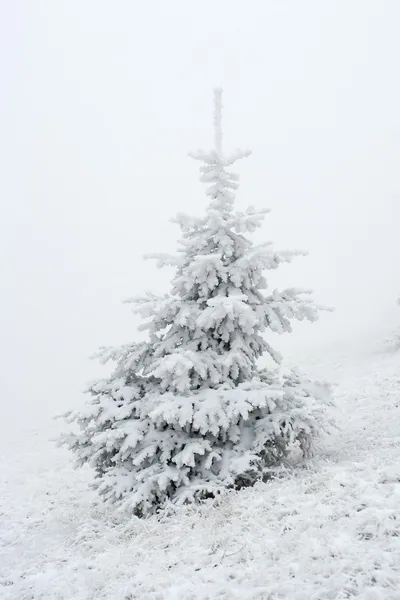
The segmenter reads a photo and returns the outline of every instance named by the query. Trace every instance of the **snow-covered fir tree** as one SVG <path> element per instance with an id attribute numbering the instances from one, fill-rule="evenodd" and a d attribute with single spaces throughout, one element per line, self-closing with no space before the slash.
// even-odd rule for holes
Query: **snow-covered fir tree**
<path id="1" fill-rule="evenodd" d="M 160 265 L 173 265 L 175 270 L 170 293 L 160 297 L 150 293 L 130 301 L 145 322 L 141 327 L 149 332 L 147 340 L 100 351 L 101 360 L 116 363 L 112 376 L 92 384 L 86 406 L 66 416 L 73 427 L 62 439 L 76 454 L 79 466 L 88 463 L 96 472 L 96 486 L 105 499 L 139 516 L 150 515 L 171 502 L 178 504 L 213 497 L 225 488 L 239 488 L 265 478 L 297 442 L 305 454 L 309 453 L 313 440 L 324 427 L 324 407 L 331 401 L 328 385 L 312 382 L 293 371 L 283 372 L 279 366 L 280 358 L 264 338 L 268 332 L 290 332 L 292 319 L 316 321 L 319 310 L 306 290 L 291 289 L 267 291 L 265 272 L 293 259 L 299 252 L 276 252 L 269 242 L 256 246 L 248 236 L 262 224 L 266 211 L 250 207 L 244 212 L 235 211 L 234 194 L 238 186 L 238 176 L 230 171 L 232 166 L 250 152 L 239 150 L 227 155 L 222 151 L 221 112 L 221 91 L 216 89 L 214 99 L 215 148 L 209 152 L 199 151 L 190 156 L 200 162 L 201 180 L 205 184 L 209 203 L 202 218 L 179 214 L 175 220 L 182 229 L 178 256 L 154 255 Z M 265 352 L 278 364 L 273 370 L 259 366 Z"/>

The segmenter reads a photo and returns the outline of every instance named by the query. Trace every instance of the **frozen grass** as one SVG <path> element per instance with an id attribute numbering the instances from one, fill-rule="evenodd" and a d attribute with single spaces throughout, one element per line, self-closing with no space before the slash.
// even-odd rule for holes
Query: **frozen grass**
<path id="1" fill-rule="evenodd" d="M 55 449 L 47 439 L 55 434 L 54 422 L 41 429 L 12 433 L 5 426 L 1 442 L 0 555 L 0 599 L 5 600 L 240 600 L 260 599 L 279 600 L 336 600 L 350 598 L 370 600 L 400 600 L 400 354 L 387 353 L 358 359 L 338 360 L 310 367 L 312 374 L 338 381 L 336 414 L 340 427 L 315 459 L 287 473 L 283 478 L 236 493 L 227 494 L 216 507 L 187 508 L 161 521 L 133 519 L 122 521 L 105 509 L 94 492 L 88 489 L 90 474 L 86 471 L 73 471 L 68 453 Z"/>

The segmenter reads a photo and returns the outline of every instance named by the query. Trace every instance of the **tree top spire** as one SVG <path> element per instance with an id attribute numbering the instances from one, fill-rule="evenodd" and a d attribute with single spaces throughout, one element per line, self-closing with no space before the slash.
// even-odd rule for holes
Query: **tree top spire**
<path id="1" fill-rule="evenodd" d="M 214 132 L 215 148 L 218 153 L 222 153 L 222 136 L 223 138 L 222 129 L 222 95 L 223 89 L 218 87 L 214 89 Z"/>
<path id="2" fill-rule="evenodd" d="M 218 87 L 214 89 L 214 107 L 213 114 L 214 136 L 214 149 L 210 151 L 198 150 L 194 152 L 190 152 L 189 155 L 192 159 L 198 160 L 209 165 L 215 165 L 216 157 L 219 165 L 224 167 L 230 167 L 237 161 L 242 158 L 247 157 L 252 153 L 248 150 L 242 150 L 238 149 L 226 155 L 223 154 L 222 145 L 223 140 L 222 123 L 222 107 L 223 109 L 222 99 L 223 89 Z M 208 175 L 206 179 L 202 174 L 201 181 L 206 182 L 206 183 L 212 181 Z M 234 179 L 237 181 L 236 174 Z M 203 174 L 203 166 L 201 170 Z"/>

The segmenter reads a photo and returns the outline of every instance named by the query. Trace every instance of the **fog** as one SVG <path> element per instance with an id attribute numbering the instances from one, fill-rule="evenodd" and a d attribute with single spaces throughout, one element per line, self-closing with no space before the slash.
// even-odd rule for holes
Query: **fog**
<path id="1" fill-rule="evenodd" d="M 1 414 L 11 406 L 14 419 L 52 413 L 76 403 L 84 386 L 99 369 L 88 358 L 100 344 L 114 344 L 135 339 L 137 321 L 120 301 L 145 290 L 166 291 L 170 274 L 141 259 L 145 252 L 174 250 L 179 232 L 168 220 L 178 211 L 200 214 L 206 203 L 196 164 L 187 157 L 188 151 L 212 144 L 212 89 L 217 84 L 224 88 L 224 148 L 249 147 L 254 155 L 238 165 L 241 177 L 238 206 L 251 204 L 272 209 L 258 238 L 273 240 L 279 249 L 302 248 L 311 253 L 270 275 L 270 285 L 312 287 L 317 301 L 337 308 L 312 326 L 294 325 L 294 333 L 277 342 L 286 353 L 321 353 L 337 344 L 362 343 L 366 334 L 378 341 L 400 322 L 396 299 L 400 293 L 399 266 L 400 130 L 399 38 L 400 4 L 397 0 L 301 0 L 138 1 L 72 0 L 65 2 L 21 0 L 1 3 L 0 26 L 2 93 L 0 99 L 1 218 L 0 231 L 1 271 Z"/>

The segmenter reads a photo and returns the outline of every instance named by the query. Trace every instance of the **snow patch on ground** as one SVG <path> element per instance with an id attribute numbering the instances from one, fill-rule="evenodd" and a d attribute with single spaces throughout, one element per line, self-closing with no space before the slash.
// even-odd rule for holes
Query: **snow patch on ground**
<path id="1" fill-rule="evenodd" d="M 89 486 L 91 476 L 87 470 L 74 471 L 71 466 L 71 457 L 66 451 L 55 449 L 49 439 L 57 434 L 62 425 L 49 420 L 39 428 L 20 431 L 3 427 L 0 445 L 0 599 L 5 600 L 233 600 L 339 600 L 351 598 L 370 600 L 400 600 L 400 353 L 364 354 L 355 358 L 332 358 L 310 364 L 306 373 L 337 382 L 335 417 L 340 427 L 320 449 L 317 457 L 287 474 L 283 478 L 223 497 L 218 506 L 189 507 L 161 521 L 132 519 L 123 521 L 107 510 Z"/>

